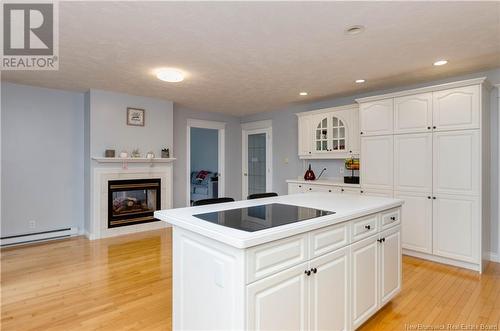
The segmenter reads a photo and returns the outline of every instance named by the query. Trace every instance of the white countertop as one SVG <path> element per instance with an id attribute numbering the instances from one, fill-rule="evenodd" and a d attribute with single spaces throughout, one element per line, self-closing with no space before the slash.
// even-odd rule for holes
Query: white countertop
<path id="1" fill-rule="evenodd" d="M 294 183 L 305 184 L 320 185 L 341 186 L 346 187 L 361 188 L 360 184 L 348 184 L 343 182 L 343 178 L 339 179 L 328 178 L 316 180 L 305 180 L 302 178 L 297 178 L 295 179 L 289 179 L 285 181 L 288 183 Z"/>
<path id="2" fill-rule="evenodd" d="M 156 211 L 154 214 L 155 218 L 232 246 L 239 248 L 246 248 L 324 227 L 385 210 L 401 206 L 403 201 L 398 199 L 330 193 L 303 193 L 301 194 L 286 195 L 270 198 L 247 200 L 218 204 Z M 246 207 L 266 204 L 271 203 L 281 203 L 326 210 L 336 212 L 334 214 L 253 232 L 248 232 L 227 227 L 199 219 L 193 216 L 197 214 Z"/>

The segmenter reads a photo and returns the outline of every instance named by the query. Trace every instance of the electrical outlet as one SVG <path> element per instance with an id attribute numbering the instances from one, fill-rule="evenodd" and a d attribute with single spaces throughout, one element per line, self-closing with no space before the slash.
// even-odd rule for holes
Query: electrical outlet
<path id="1" fill-rule="evenodd" d="M 29 228 L 32 229 L 36 228 L 36 222 L 35 220 L 31 220 L 27 223 L 29 223 Z"/>
<path id="2" fill-rule="evenodd" d="M 340 167 L 339 169 L 339 173 L 342 174 L 344 174 L 344 167 Z"/>

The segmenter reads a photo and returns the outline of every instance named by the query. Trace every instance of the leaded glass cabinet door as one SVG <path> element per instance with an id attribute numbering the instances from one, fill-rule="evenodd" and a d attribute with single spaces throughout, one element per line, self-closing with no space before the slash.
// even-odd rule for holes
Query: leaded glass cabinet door
<path id="1" fill-rule="evenodd" d="M 315 122 L 314 142 L 313 147 L 315 152 L 328 152 L 330 149 L 329 143 L 330 137 L 328 118 L 327 116 L 322 115 L 317 117 Z"/>
<path id="2" fill-rule="evenodd" d="M 346 149 L 346 127 L 344 122 L 339 118 L 335 116 L 331 116 L 332 140 L 331 138 L 332 143 L 332 147 L 331 150 L 335 152 L 338 151 L 345 151 Z"/>

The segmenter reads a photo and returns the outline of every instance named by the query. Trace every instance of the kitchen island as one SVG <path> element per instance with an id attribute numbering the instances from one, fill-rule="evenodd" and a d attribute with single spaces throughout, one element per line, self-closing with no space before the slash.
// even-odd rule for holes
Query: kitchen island
<path id="1" fill-rule="evenodd" d="M 157 211 L 155 217 L 173 225 L 173 330 L 354 330 L 395 296 L 401 289 L 401 242 L 400 229 L 402 201 L 388 198 L 322 193 L 307 193 L 186 208 Z M 235 217 L 242 219 L 235 223 Z"/>

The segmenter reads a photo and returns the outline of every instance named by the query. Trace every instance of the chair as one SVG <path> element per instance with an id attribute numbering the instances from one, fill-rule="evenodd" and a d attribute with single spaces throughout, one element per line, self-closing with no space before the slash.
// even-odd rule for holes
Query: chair
<path id="1" fill-rule="evenodd" d="M 223 197 L 221 198 L 217 198 L 205 199 L 194 201 L 192 205 L 194 206 L 198 206 L 205 205 L 222 203 L 229 202 L 234 202 L 234 199 L 229 197 Z"/>
<path id="2" fill-rule="evenodd" d="M 202 180 L 198 180 L 197 177 L 199 171 L 192 171 L 191 174 L 191 199 L 193 200 L 210 199 L 217 196 L 218 192 L 217 193 L 218 185 L 218 179 L 217 174 L 209 171 L 206 177 Z"/>
<path id="3" fill-rule="evenodd" d="M 267 193 L 260 193 L 252 194 L 248 195 L 247 199 L 257 199 L 262 198 L 273 197 L 278 196 L 278 194 L 274 192 L 269 192 Z"/>

